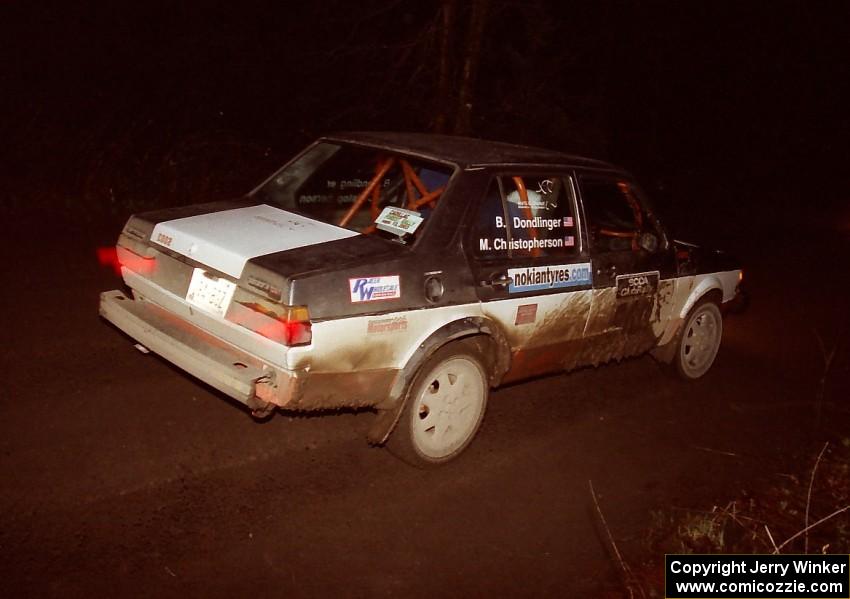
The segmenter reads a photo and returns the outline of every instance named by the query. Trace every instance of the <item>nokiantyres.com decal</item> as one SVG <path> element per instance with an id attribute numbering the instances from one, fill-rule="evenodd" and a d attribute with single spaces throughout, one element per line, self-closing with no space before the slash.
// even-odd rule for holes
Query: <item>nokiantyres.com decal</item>
<path id="1" fill-rule="evenodd" d="M 387 275 L 383 276 L 377 276 L 353 278 L 349 278 L 350 302 L 355 303 L 393 299 L 397 299 L 401 297 L 399 275 Z"/>
<path id="2" fill-rule="evenodd" d="M 590 262 L 564 265 L 554 265 L 509 269 L 508 274 L 512 281 L 507 290 L 511 293 L 516 293 L 532 291 L 543 291 L 558 288 L 567 288 L 588 285 L 592 283 L 591 266 Z"/>

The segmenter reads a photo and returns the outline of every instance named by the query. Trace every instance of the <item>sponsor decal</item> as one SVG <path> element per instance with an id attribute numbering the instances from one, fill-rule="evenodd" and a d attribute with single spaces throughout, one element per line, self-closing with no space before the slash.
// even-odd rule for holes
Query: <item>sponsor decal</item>
<path id="1" fill-rule="evenodd" d="M 646 272 L 616 276 L 617 299 L 628 299 L 634 297 L 645 296 L 654 294 L 658 288 L 659 280 L 659 271 Z"/>
<path id="2" fill-rule="evenodd" d="M 408 321 L 406 316 L 399 317 L 395 317 L 372 320 L 368 321 L 367 330 L 368 334 L 386 333 L 393 332 L 406 331 L 408 327 Z"/>
<path id="3" fill-rule="evenodd" d="M 282 296 L 281 290 L 267 282 L 249 275 L 248 280 L 248 285 L 260 291 L 270 298 L 276 301 L 280 301 Z"/>
<path id="4" fill-rule="evenodd" d="M 538 182 L 538 187 L 537 192 L 546 195 L 551 194 L 554 190 L 554 182 L 550 179 L 546 179 Z"/>
<path id="5" fill-rule="evenodd" d="M 401 208 L 391 207 L 385 207 L 381 213 L 374 222 L 378 228 L 400 236 L 414 233 L 423 221 L 423 219 L 419 213 Z"/>
<path id="6" fill-rule="evenodd" d="M 401 298 L 399 275 L 353 278 L 349 278 L 350 302 L 357 303 Z"/>
<path id="7" fill-rule="evenodd" d="M 527 196 L 527 201 L 524 201 L 516 189 L 507 194 L 506 199 L 509 202 L 516 205 L 521 208 L 528 208 L 534 210 L 549 210 L 554 209 L 557 205 L 556 201 L 549 200 L 545 196 L 550 194 L 541 194 L 540 192 L 529 189 L 526 194 Z"/>
<path id="8" fill-rule="evenodd" d="M 515 319 L 515 325 L 531 324 L 535 322 L 538 304 L 527 304 L 518 306 Z"/>
<path id="9" fill-rule="evenodd" d="M 174 239 L 170 236 L 162 233 L 158 233 L 156 237 L 156 242 L 163 246 L 170 247 Z"/>
<path id="10" fill-rule="evenodd" d="M 508 274 L 512 281 L 508 288 L 509 293 L 518 293 L 532 291 L 540 291 L 559 288 L 567 288 L 588 285 L 592 282 L 591 269 L 591 263 L 577 263 L 579 264 L 557 265 L 509 269 Z"/>

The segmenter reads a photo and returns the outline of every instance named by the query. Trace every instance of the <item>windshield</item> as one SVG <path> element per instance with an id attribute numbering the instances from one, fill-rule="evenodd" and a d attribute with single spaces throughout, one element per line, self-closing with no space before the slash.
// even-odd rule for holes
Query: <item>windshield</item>
<path id="1" fill-rule="evenodd" d="M 377 149 L 320 142 L 285 167 L 255 192 L 254 198 L 329 224 L 340 226 L 360 233 L 386 236 L 408 242 L 414 239 L 437 204 L 453 172 L 450 167 Z M 408 227 L 388 226 L 388 222 L 407 216 Z"/>

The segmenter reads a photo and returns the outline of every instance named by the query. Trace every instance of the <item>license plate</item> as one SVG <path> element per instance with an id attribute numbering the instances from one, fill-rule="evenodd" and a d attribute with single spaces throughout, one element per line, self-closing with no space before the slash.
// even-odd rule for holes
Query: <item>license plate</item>
<path id="1" fill-rule="evenodd" d="M 236 287 L 235 283 L 223 278 L 215 276 L 195 267 L 186 297 L 187 302 L 207 312 L 223 317 L 227 311 Z"/>

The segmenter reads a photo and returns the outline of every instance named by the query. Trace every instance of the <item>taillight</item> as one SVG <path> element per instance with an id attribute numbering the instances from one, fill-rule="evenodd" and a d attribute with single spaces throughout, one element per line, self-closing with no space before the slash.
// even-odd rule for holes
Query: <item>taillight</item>
<path id="1" fill-rule="evenodd" d="M 154 257 L 143 256 L 129 249 L 119 245 L 116 247 L 101 247 L 97 249 L 97 254 L 98 260 L 102 265 L 111 267 L 119 277 L 121 274 L 121 266 L 125 267 L 132 271 L 144 275 L 152 275 L 156 267 L 156 262 Z"/>
<path id="2" fill-rule="evenodd" d="M 306 306 L 294 306 L 290 307 L 285 307 L 283 317 L 278 319 L 283 329 L 284 344 L 289 346 L 306 345 L 311 343 L 312 339 L 312 332 L 310 319 L 308 310 Z"/>
<path id="3" fill-rule="evenodd" d="M 259 303 L 245 302 L 233 302 L 227 316 L 228 320 L 245 327 L 267 338 L 287 346 L 295 346 L 311 344 L 312 339 L 312 333 L 308 310 L 306 306 L 284 306 L 280 305 L 270 308 Z"/>

